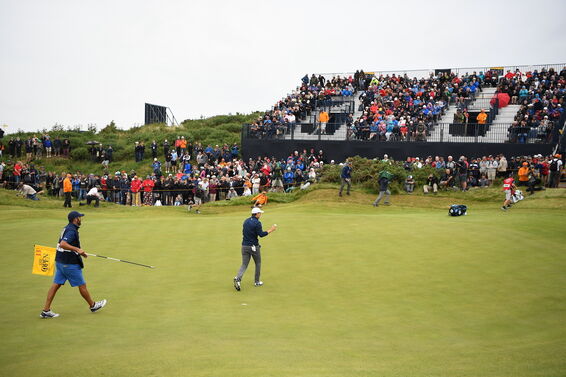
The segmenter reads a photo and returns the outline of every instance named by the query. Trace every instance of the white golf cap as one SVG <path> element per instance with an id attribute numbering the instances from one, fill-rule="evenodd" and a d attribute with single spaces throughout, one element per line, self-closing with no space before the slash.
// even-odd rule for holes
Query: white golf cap
<path id="1" fill-rule="evenodd" d="M 251 212 L 253 214 L 264 213 L 264 211 L 263 211 L 259 208 L 258 207 L 254 207 Z"/>

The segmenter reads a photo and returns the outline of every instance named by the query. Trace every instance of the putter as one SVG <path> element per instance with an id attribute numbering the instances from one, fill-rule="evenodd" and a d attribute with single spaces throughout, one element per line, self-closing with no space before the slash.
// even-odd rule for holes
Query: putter
<path id="1" fill-rule="evenodd" d="M 93 254 L 87 253 L 88 256 L 92 256 L 96 257 L 103 258 L 120 262 L 122 262 L 136 265 L 149 268 L 155 268 L 155 266 L 152 266 L 138 263 L 134 262 L 128 261 L 106 256 Z"/>

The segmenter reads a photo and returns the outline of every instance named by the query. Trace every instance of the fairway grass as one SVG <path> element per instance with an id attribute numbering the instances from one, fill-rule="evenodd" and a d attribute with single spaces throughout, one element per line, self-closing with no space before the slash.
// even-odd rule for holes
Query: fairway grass
<path id="1" fill-rule="evenodd" d="M 52 307 L 61 317 L 44 321 L 38 317 L 52 278 L 32 275 L 33 244 L 54 246 L 68 213 L 55 202 L 44 200 L 35 208 L 0 197 L 1 234 L 0 299 L 3 309 L 0 318 L 0 376 L 323 376 L 453 376 L 566 376 L 566 248 L 564 191 L 549 191 L 525 200 L 506 212 L 500 211 L 501 195 L 484 198 L 480 192 L 471 202 L 457 197 L 394 196 L 390 207 L 371 207 L 373 196 L 355 192 L 351 197 L 337 198 L 335 190 L 315 190 L 296 202 L 266 206 L 262 220 L 265 229 L 275 222 L 280 228 L 262 241 L 262 288 L 253 287 L 253 262 L 243 278 L 241 293 L 234 290 L 231 282 L 240 264 L 241 224 L 249 214 L 250 206 L 204 207 L 202 216 L 187 212 L 186 208 L 87 208 L 81 231 L 82 247 L 90 252 L 157 266 L 154 270 L 92 257 L 86 260 L 85 277 L 94 299 L 108 298 L 108 307 L 93 315 L 74 287 L 62 286 Z M 469 205 L 469 216 L 447 217 L 447 205 L 460 202 Z"/>

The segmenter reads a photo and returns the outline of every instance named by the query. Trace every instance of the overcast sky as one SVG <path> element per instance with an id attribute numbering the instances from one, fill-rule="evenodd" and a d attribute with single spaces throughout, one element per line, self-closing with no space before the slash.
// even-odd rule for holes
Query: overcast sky
<path id="1" fill-rule="evenodd" d="M 367 71 L 380 70 L 512 65 L 566 62 L 566 1 L 422 1 L 333 1 L 266 1 L 152 1 L 0 0 L 0 124 L 8 124 L 6 131 L 49 129 L 56 123 L 67 126 L 96 124 L 99 129 L 114 119 L 120 129 L 143 123 L 145 101 L 170 107 L 179 122 L 187 118 L 267 109 L 281 97 L 295 88 L 305 73 L 320 72 L 351 72 L 361 68 Z"/>

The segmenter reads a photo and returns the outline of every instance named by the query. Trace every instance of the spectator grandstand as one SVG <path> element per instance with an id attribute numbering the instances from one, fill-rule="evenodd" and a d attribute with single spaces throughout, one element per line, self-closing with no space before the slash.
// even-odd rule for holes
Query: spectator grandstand
<path id="1" fill-rule="evenodd" d="M 304 76 L 299 87 L 244 130 L 244 137 L 265 139 L 302 140 L 401 142 L 439 142 L 551 144 L 558 141 L 559 131 L 564 126 L 564 80 L 566 73 L 563 65 L 468 68 L 428 71 L 386 72 L 371 72 L 357 71 L 352 74 L 324 74 Z"/>

